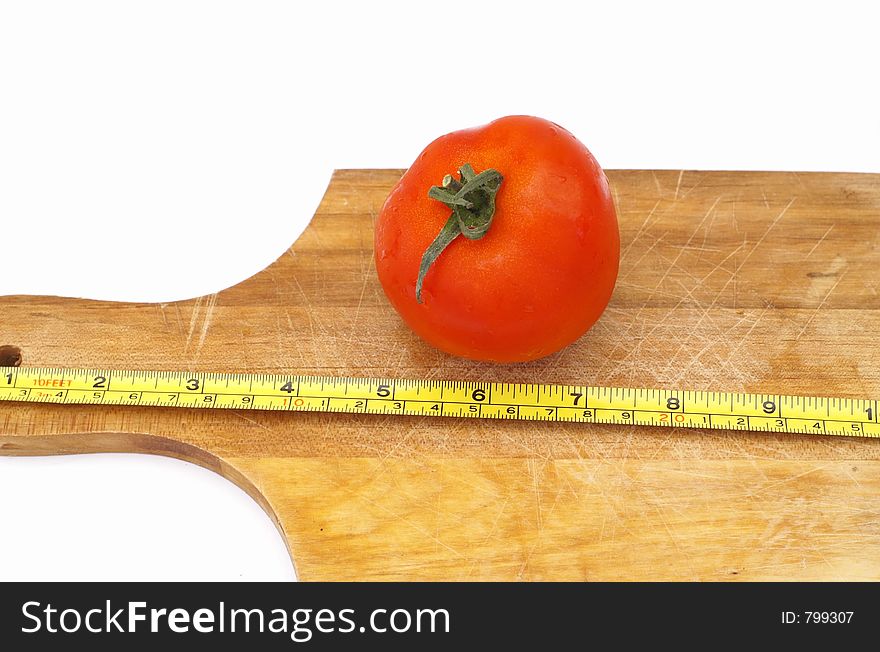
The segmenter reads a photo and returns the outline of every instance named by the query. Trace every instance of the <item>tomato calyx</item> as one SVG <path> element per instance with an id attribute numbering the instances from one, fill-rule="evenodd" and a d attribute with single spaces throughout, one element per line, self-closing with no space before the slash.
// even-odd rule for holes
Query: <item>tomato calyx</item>
<path id="1" fill-rule="evenodd" d="M 470 164 L 463 164 L 458 171 L 460 179 L 447 174 L 442 181 L 442 186 L 431 186 L 427 196 L 443 203 L 451 209 L 452 213 L 444 226 L 423 255 L 420 265 L 416 285 L 416 296 L 418 303 L 422 303 L 421 291 L 424 279 L 431 266 L 445 249 L 450 244 L 460 235 L 471 240 L 480 239 L 489 231 L 495 211 L 495 197 L 503 180 L 502 176 L 497 170 L 490 168 L 477 174 Z"/>

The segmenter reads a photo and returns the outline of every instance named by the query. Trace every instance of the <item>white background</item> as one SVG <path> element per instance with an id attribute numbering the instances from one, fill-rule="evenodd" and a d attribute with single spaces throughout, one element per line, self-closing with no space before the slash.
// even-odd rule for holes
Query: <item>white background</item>
<path id="1" fill-rule="evenodd" d="M 536 114 L 558 122 L 575 133 L 607 168 L 770 169 L 880 171 L 880 49 L 874 3 L 827 2 L 635 3 L 467 3 L 121 2 L 0 2 L 0 294 L 53 294 L 115 300 L 169 301 L 216 291 L 253 275 L 280 255 L 306 226 L 334 167 L 406 167 L 431 138 L 514 112 Z M 292 579 L 293 571 L 280 536 L 258 506 L 230 483 L 198 467 L 171 460 L 131 454 L 40 459 L 0 458 L 0 579 Z M 100 273 L 118 263 L 126 274 Z"/>

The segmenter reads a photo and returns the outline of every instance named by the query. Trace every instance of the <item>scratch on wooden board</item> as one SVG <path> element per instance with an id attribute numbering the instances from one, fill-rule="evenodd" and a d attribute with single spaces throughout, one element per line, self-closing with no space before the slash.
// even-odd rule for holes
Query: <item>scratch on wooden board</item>
<path id="1" fill-rule="evenodd" d="M 213 292 L 209 297 L 206 303 L 206 308 L 200 334 L 195 353 L 197 357 L 201 351 L 211 324 L 213 313 L 216 303 L 218 294 Z"/>
<path id="2" fill-rule="evenodd" d="M 795 342 L 799 341 L 816 316 L 823 307 L 828 299 L 840 283 L 846 274 L 845 270 L 830 288 L 816 308 L 811 313 L 807 321 L 794 340 Z"/>
<path id="3" fill-rule="evenodd" d="M 407 446 L 414 435 L 424 429 L 424 425 L 420 422 L 416 422 L 397 437 L 395 442 L 383 452 L 378 449 L 376 451 L 378 455 L 377 463 L 375 471 L 366 481 L 372 484 L 385 475 L 390 472 L 389 465 L 389 460 L 400 458 L 411 458 L 411 451 L 407 450 Z M 466 423 L 454 423 L 450 425 L 449 435 L 453 436 L 460 432 L 465 428 Z M 385 420 L 390 424 L 392 416 Z"/>
<path id="4" fill-rule="evenodd" d="M 810 257 L 828 236 L 834 228 L 833 223 L 816 243 L 807 254 L 804 259 L 806 259 Z"/>
<path id="5" fill-rule="evenodd" d="M 733 271 L 730 277 L 717 293 L 715 300 L 710 304 L 709 309 L 713 308 L 724 293 L 729 285 L 733 282 L 734 300 L 733 308 L 736 308 L 737 277 L 749 259 L 779 222 L 796 200 L 798 198 L 794 196 L 781 211 L 771 222 L 767 228 L 749 250 L 741 261 L 736 257 Z M 741 246 L 736 249 L 734 253 L 739 252 L 742 246 L 746 244 L 745 239 Z"/>
<path id="6" fill-rule="evenodd" d="M 653 250 L 657 246 L 662 243 L 665 244 L 664 239 L 667 233 L 664 233 L 654 239 L 650 246 L 648 246 L 639 258 L 622 274 L 620 276 L 618 280 L 618 284 L 630 276 L 635 270 L 639 269 L 640 264 Z"/>
<path id="7" fill-rule="evenodd" d="M 535 500 L 536 522 L 536 526 L 539 538 L 543 530 L 543 523 L 541 499 L 541 490 L 538 475 L 538 470 L 536 464 L 536 460 L 531 459 L 527 461 L 527 467 L 530 473 L 532 481 L 532 487 Z"/>
<path id="8" fill-rule="evenodd" d="M 167 318 L 165 310 L 168 304 L 166 303 L 160 303 L 156 305 L 162 316 L 163 322 L 167 329 L 168 323 Z"/>
<path id="9" fill-rule="evenodd" d="M 501 518 L 505 511 L 510 501 L 510 495 L 507 495 L 501 504 L 491 524 L 487 533 L 481 543 L 487 543 L 494 538 L 498 531 Z"/>
<path id="10" fill-rule="evenodd" d="M 707 281 L 712 275 L 723 267 L 728 260 L 736 256 L 746 244 L 744 240 L 733 250 L 729 253 L 711 269 L 706 273 L 701 281 L 701 285 Z M 731 273 L 729 270 L 722 270 Z"/>
<path id="11" fill-rule="evenodd" d="M 851 472 L 848 465 L 844 465 L 843 469 L 844 473 L 848 476 L 859 489 L 862 489 L 862 484 L 858 480 L 855 475 Z"/>
<path id="12" fill-rule="evenodd" d="M 837 461 L 832 461 L 825 464 L 820 465 L 802 472 L 772 483 L 764 485 L 751 492 L 747 491 L 745 495 L 752 497 L 769 490 L 797 480 L 806 476 L 825 469 L 835 464 Z"/>
<path id="13" fill-rule="evenodd" d="M 180 309 L 180 303 L 176 302 L 174 305 L 175 309 L 178 326 L 178 330 L 180 335 L 182 336 L 184 327 L 183 326 L 183 322 Z"/>
<path id="14" fill-rule="evenodd" d="M 703 174 L 697 181 L 697 182 L 683 193 L 681 195 L 679 199 L 684 200 L 693 192 L 705 181 L 709 174 Z"/>
<path id="15" fill-rule="evenodd" d="M 651 506 L 657 515 L 667 534 L 669 541 L 678 552 L 681 560 L 687 564 L 692 574 L 696 577 L 698 574 L 693 565 L 693 556 L 689 554 L 689 550 L 684 548 L 670 526 L 665 514 L 663 510 L 665 501 L 652 491 L 645 486 L 641 486 L 639 490 L 643 493 L 650 495 L 653 500 Z"/>
<path id="16" fill-rule="evenodd" d="M 443 541 L 433 533 L 422 526 L 396 512 L 379 502 L 371 498 L 365 494 L 350 490 L 346 488 L 349 493 L 378 509 L 388 514 L 390 517 L 399 522 L 405 524 L 452 553 L 459 558 L 467 558 L 465 554 L 453 547 Z"/>
<path id="17" fill-rule="evenodd" d="M 715 220 L 715 214 L 713 213 L 712 219 L 704 230 L 704 237 L 702 242 L 699 248 L 700 250 L 699 260 L 703 260 L 702 252 L 707 251 L 720 251 L 717 249 L 707 248 L 706 245 L 709 235 L 712 232 Z M 733 213 L 735 217 L 736 202 L 734 199 L 733 206 Z"/>
<path id="18" fill-rule="evenodd" d="M 642 235 L 647 230 L 649 221 L 654 214 L 661 201 L 662 200 L 657 200 L 657 201 L 646 216 L 642 224 L 621 254 L 620 260 L 623 261 L 635 242 L 637 242 Z"/>
<path id="19" fill-rule="evenodd" d="M 660 288 L 670 273 L 676 266 L 684 251 L 690 246 L 697 234 L 712 214 L 715 208 L 721 200 L 723 196 L 718 196 L 698 224 L 684 245 L 678 247 L 678 252 L 676 256 L 669 265 L 655 286 L 655 290 Z"/>
<path id="20" fill-rule="evenodd" d="M 291 277 L 299 292 L 302 297 L 306 307 L 305 313 L 308 319 L 312 345 L 316 347 L 319 341 L 316 331 L 313 315 L 315 311 L 311 301 L 301 284 L 296 273 L 293 273 Z"/>
<path id="21" fill-rule="evenodd" d="M 371 273 L 375 264 L 374 258 L 370 255 L 370 262 L 367 267 L 367 271 L 362 271 L 362 284 L 357 303 L 352 320 L 350 333 L 348 340 L 348 346 L 351 346 L 357 336 L 363 336 L 364 332 L 359 332 L 358 327 L 365 294 L 367 288 L 374 275 Z"/>
<path id="22" fill-rule="evenodd" d="M 678 252 L 674 259 L 668 264 L 664 272 L 656 284 L 650 291 L 652 297 L 656 296 L 662 293 L 661 287 L 673 269 L 678 267 L 678 263 L 684 252 L 691 244 L 700 230 L 705 224 L 712 214 L 718 204 L 721 200 L 723 196 L 719 196 L 708 209 L 683 246 L 678 246 Z M 676 305 L 670 311 L 666 312 L 659 322 L 646 334 L 644 339 L 649 338 L 656 330 L 664 325 L 669 317 L 686 301 L 686 297 L 681 297 Z M 624 359 L 625 361 L 630 359 L 632 355 L 638 353 L 640 349 L 641 342 L 635 348 L 630 350 L 628 354 Z M 637 322 L 643 313 L 647 301 L 639 309 L 635 317 Z"/>
<path id="23" fill-rule="evenodd" d="M 664 272 L 653 288 L 648 290 L 651 298 L 665 294 L 661 287 L 673 269 L 680 269 L 677 265 L 685 250 L 689 249 L 696 236 L 713 214 L 716 207 L 723 197 L 719 196 L 714 201 L 697 225 L 683 246 L 679 245 L 677 254 L 668 264 Z M 629 351 L 622 361 L 624 362 L 631 360 L 633 356 L 640 352 L 642 342 L 649 337 L 659 328 L 665 325 L 668 318 L 686 301 L 686 297 L 680 297 L 671 294 L 667 296 L 679 299 L 678 303 L 669 311 L 665 313 L 664 317 L 647 333 L 643 337 L 637 345 Z M 639 308 L 634 321 L 638 322 L 646 307 L 648 300 Z M 625 280 L 628 274 L 624 274 L 618 281 L 619 286 L 626 287 Z M 662 238 L 662 235 L 648 248 L 649 252 Z M 603 373 L 613 361 L 608 360 L 603 368 Z M 700 282 L 698 278 L 691 276 L 694 280 Z"/>
<path id="24" fill-rule="evenodd" d="M 196 298 L 192 308 L 190 323 L 188 332 L 184 348 L 184 352 L 188 352 L 189 348 L 196 326 L 201 309 L 202 297 Z"/>
<path id="25" fill-rule="evenodd" d="M 755 243 L 752 248 L 745 257 L 737 269 L 737 273 L 751 256 L 763 242 L 767 236 L 773 229 L 787 212 L 797 199 L 797 197 L 793 197 L 773 220 L 761 236 Z"/>
<path id="26" fill-rule="evenodd" d="M 651 169 L 651 174 L 659 195 L 662 194 L 662 188 L 658 178 L 655 171 Z"/>
<path id="27" fill-rule="evenodd" d="M 264 430 L 271 431 L 271 429 L 259 422 L 243 414 L 239 411 L 235 410 L 235 411 L 230 412 L 235 416 L 253 424 Z"/>
<path id="28" fill-rule="evenodd" d="M 678 177 L 674 195 L 674 200 L 678 201 L 679 197 L 679 191 L 681 186 L 684 170 L 680 170 Z"/>
<path id="29" fill-rule="evenodd" d="M 616 186 L 611 186 L 610 189 L 613 199 L 613 203 L 616 208 L 618 215 L 621 215 L 625 212 L 621 206 Z"/>
<path id="30" fill-rule="evenodd" d="M 543 525 L 543 517 L 538 526 L 538 536 L 533 544 L 529 548 L 529 550 L 519 570 L 520 579 L 525 576 L 526 570 L 531 562 L 535 552 L 542 543 Z M 553 499 L 553 503 L 547 513 L 547 516 L 551 516 L 556 509 L 563 492 L 557 488 L 556 494 Z"/>
<path id="31" fill-rule="evenodd" d="M 692 364 L 683 368 L 678 380 L 686 377 L 686 372 L 690 370 L 693 362 L 697 362 L 702 355 L 711 348 L 719 343 L 728 341 L 730 335 L 744 323 L 748 321 L 748 317 L 743 317 L 739 319 L 731 326 L 723 331 L 712 319 L 707 309 L 685 288 L 682 284 L 682 289 L 694 299 L 694 303 L 701 314 L 699 319 L 692 329 L 696 332 L 702 325 L 704 320 L 709 319 L 709 326 L 715 330 L 715 335 L 705 338 L 706 346 L 693 356 Z M 744 336 L 740 338 L 740 345 L 744 344 L 764 315 L 770 306 L 765 306 L 763 312 L 756 318 L 751 327 Z M 683 345 L 679 348 L 690 348 Z"/>

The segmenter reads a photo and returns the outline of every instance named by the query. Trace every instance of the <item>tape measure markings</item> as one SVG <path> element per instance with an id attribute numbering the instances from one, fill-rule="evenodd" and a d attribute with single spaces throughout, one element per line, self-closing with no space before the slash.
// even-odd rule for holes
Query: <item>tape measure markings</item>
<path id="1" fill-rule="evenodd" d="M 69 404 L 210 408 L 227 409 L 440 416 L 662 426 L 871 437 L 880 437 L 876 400 L 831 398 L 710 391 L 460 381 L 367 378 L 244 373 L 9 367 L 0 369 L 0 400 Z"/>

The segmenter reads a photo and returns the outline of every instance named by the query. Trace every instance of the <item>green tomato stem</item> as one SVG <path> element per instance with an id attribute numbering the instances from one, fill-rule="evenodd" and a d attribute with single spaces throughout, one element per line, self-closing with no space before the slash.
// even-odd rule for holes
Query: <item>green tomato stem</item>
<path id="1" fill-rule="evenodd" d="M 476 174 L 471 164 L 464 164 L 459 170 L 460 180 L 455 179 L 452 175 L 445 175 L 441 186 L 432 186 L 427 196 L 443 203 L 451 209 L 452 213 L 442 229 L 423 255 L 420 265 L 416 285 L 416 297 L 418 302 L 422 303 L 422 288 L 425 277 L 430 268 L 443 251 L 460 235 L 471 240 L 480 239 L 488 232 L 495 212 L 495 197 L 503 180 L 502 175 L 496 170 L 490 168 Z"/>

